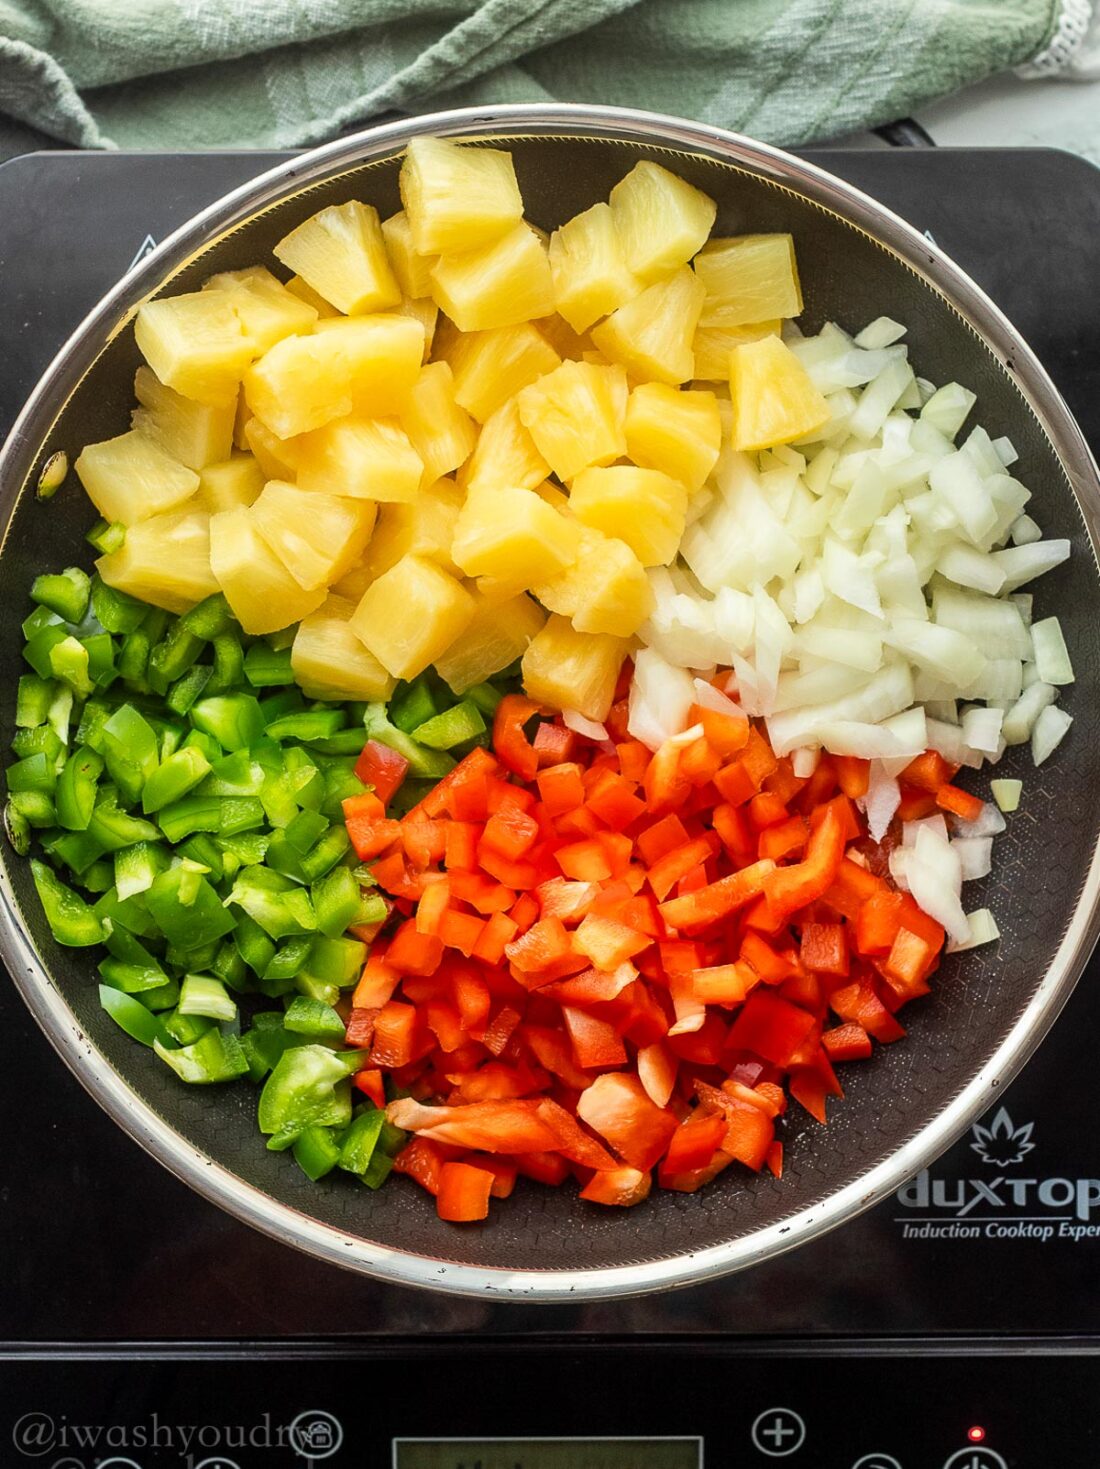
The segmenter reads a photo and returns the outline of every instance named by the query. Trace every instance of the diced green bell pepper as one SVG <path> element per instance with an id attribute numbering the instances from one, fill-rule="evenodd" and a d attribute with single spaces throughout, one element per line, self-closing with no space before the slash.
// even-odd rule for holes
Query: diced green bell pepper
<path id="1" fill-rule="evenodd" d="M 263 718 L 258 702 L 253 696 L 241 693 L 231 693 L 202 699 L 192 706 L 189 717 L 195 728 L 212 736 L 224 750 L 231 752 L 253 745 L 264 736 Z"/>
<path id="2" fill-rule="evenodd" d="M 292 1000 L 284 1016 L 284 1024 L 287 1031 L 321 1041 L 343 1042 L 346 1028 L 338 1013 L 332 1007 L 300 995 Z"/>
<path id="3" fill-rule="evenodd" d="M 175 1043 L 161 1020 L 138 1000 L 123 991 L 108 984 L 100 984 L 99 997 L 101 1006 L 128 1036 L 149 1047 L 160 1046 L 167 1050 Z"/>
<path id="4" fill-rule="evenodd" d="M 236 1037 L 223 1034 L 214 1026 L 190 1045 L 172 1051 L 158 1041 L 154 1041 L 154 1049 L 159 1057 L 170 1066 L 182 1080 L 191 1084 L 210 1084 L 232 1080 L 248 1072 L 248 1062 Z"/>
<path id="5" fill-rule="evenodd" d="M 84 539 L 102 554 L 108 555 L 121 548 L 125 540 L 125 527 L 121 522 L 110 523 L 101 517 L 93 526 Z"/>
<path id="6" fill-rule="evenodd" d="M 221 980 L 210 975 L 187 973 L 182 980 L 178 1009 L 181 1014 L 204 1017 L 219 1021 L 228 1021 L 234 1019 L 238 1013 L 236 1003 L 229 994 Z"/>
<path id="7" fill-rule="evenodd" d="M 58 778 L 55 799 L 59 824 L 70 831 L 83 831 L 87 829 L 94 811 L 98 790 L 98 781 L 104 767 L 104 760 L 97 752 L 86 747 L 79 747 L 68 758 Z"/>
<path id="8" fill-rule="evenodd" d="M 244 909 L 270 937 L 276 940 L 294 935 L 315 932 L 316 918 L 308 894 L 278 873 L 259 867 L 248 867 L 239 873 L 227 901 Z"/>
<path id="9" fill-rule="evenodd" d="M 485 722 L 478 707 L 471 700 L 464 700 L 416 727 L 412 737 L 420 744 L 435 750 L 449 750 L 486 732 Z"/>
<path id="10" fill-rule="evenodd" d="M 454 768 L 455 761 L 444 752 L 430 750 L 420 745 L 405 732 L 396 727 L 387 716 L 386 706 L 381 703 L 373 703 L 368 706 L 364 722 L 365 738 L 377 740 L 398 751 L 409 763 L 410 774 L 415 778 L 439 779 Z"/>
<path id="11" fill-rule="evenodd" d="M 366 1171 L 376 1150 L 385 1118 L 384 1112 L 376 1107 L 371 1107 L 358 1113 L 342 1135 L 339 1163 L 341 1169 L 361 1177 Z"/>
<path id="12" fill-rule="evenodd" d="M 293 1143 L 293 1155 L 298 1165 L 311 1181 L 316 1182 L 332 1171 L 339 1161 L 341 1149 L 334 1133 L 329 1127 L 311 1126 L 304 1129 Z"/>
<path id="13" fill-rule="evenodd" d="M 223 905 L 214 888 L 201 875 L 190 873 L 181 865 L 159 875 L 144 896 L 149 912 L 169 942 L 183 947 L 194 948 L 209 944 L 234 929 L 236 920 Z"/>
<path id="14" fill-rule="evenodd" d="M 91 579 L 91 606 L 93 614 L 107 633 L 124 636 L 136 630 L 141 624 L 148 610 L 147 605 L 119 590 L 108 585 L 97 575 Z"/>
<path id="15" fill-rule="evenodd" d="M 80 624 L 87 613 L 91 588 L 90 578 L 81 568 L 69 567 L 60 573 L 39 575 L 32 585 L 30 595 L 32 600 L 56 613 L 65 621 L 74 625 Z"/>
<path id="16" fill-rule="evenodd" d="M 409 735 L 420 725 L 434 717 L 440 711 L 426 677 L 421 677 L 397 689 L 389 704 L 389 720 L 399 730 Z"/>
<path id="17" fill-rule="evenodd" d="M 133 705 L 126 703 L 115 710 L 102 727 L 102 743 L 108 771 L 126 802 L 132 805 L 140 800 L 146 783 L 159 764 L 159 744 L 155 730 Z"/>
<path id="18" fill-rule="evenodd" d="M 359 884 L 349 868 L 337 865 L 329 873 L 313 882 L 311 892 L 318 930 L 328 938 L 340 938 L 359 913 L 361 896 Z"/>
<path id="19" fill-rule="evenodd" d="M 20 728 L 35 728 L 45 723 L 53 694 L 57 686 L 53 681 L 34 674 L 21 675 L 18 681 L 15 717 L 15 725 Z"/>
<path id="20" fill-rule="evenodd" d="M 226 598 L 220 593 L 214 593 L 180 616 L 180 624 L 186 632 L 204 641 L 211 642 L 235 628 L 236 624 Z"/>
<path id="21" fill-rule="evenodd" d="M 51 867 L 40 861 L 31 859 L 31 870 L 36 889 L 52 934 L 56 941 L 64 946 L 84 947 L 103 942 L 103 923 L 91 907 L 59 879 Z"/>
<path id="22" fill-rule="evenodd" d="M 114 881 L 121 901 L 148 890 L 157 877 L 168 868 L 171 858 L 168 849 L 156 842 L 142 841 L 117 850 L 114 855 Z"/>
<path id="23" fill-rule="evenodd" d="M 148 777 L 141 793 L 142 809 L 147 814 L 153 814 L 172 803 L 178 801 L 196 787 L 211 770 L 210 764 L 201 750 L 191 745 L 178 750 L 161 763 Z"/>
<path id="24" fill-rule="evenodd" d="M 244 658 L 244 675 L 252 687 L 271 687 L 293 685 L 295 678 L 291 662 L 290 648 L 275 651 L 262 642 L 257 642 L 250 647 Z"/>
<path id="25" fill-rule="evenodd" d="M 268 1148 L 282 1151 L 290 1146 L 307 1126 L 346 1127 L 351 1119 L 350 1076 L 364 1065 L 364 1052 L 335 1052 L 321 1045 L 304 1045 L 286 1049 L 265 1083 L 259 1102 L 258 1121 L 261 1132 L 269 1135 Z"/>

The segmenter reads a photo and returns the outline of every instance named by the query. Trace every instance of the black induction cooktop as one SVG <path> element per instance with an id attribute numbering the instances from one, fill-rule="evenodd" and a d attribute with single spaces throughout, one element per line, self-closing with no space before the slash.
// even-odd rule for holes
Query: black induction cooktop
<path id="1" fill-rule="evenodd" d="M 0 1353 L 18 1377 L 0 1375 L 0 1436 L 7 1407 L 34 1413 L 57 1389 L 59 1363 L 70 1405 L 110 1401 L 132 1419 L 162 1403 L 164 1422 L 179 1422 L 188 1401 L 225 1392 L 228 1373 L 250 1414 L 289 1403 L 311 1410 L 361 1392 L 373 1406 L 334 1428 L 321 1412 L 279 1444 L 81 1441 L 54 1434 L 0 1448 L 0 1465 L 41 1463 L 55 1469 L 245 1468 L 258 1463 L 394 1464 L 395 1469 L 677 1469 L 706 1464 L 762 1465 L 774 1458 L 837 1469 L 964 1469 L 1100 1463 L 1100 1422 L 1094 1401 L 1100 1346 L 1100 960 L 1094 960 L 1050 1037 L 1000 1102 L 945 1157 L 869 1214 L 775 1261 L 709 1285 L 614 1303 L 540 1307 L 442 1297 L 378 1284 L 311 1261 L 227 1218 L 152 1162 L 99 1111 L 49 1048 L 12 988 L 0 984 Z M 919 150 L 809 153 L 927 232 L 983 286 L 1031 342 L 1096 449 L 1100 441 L 1100 170 L 1057 151 Z M 284 156 L 258 153 L 179 154 L 33 154 L 0 167 L 0 427 L 5 428 L 58 345 L 104 290 L 191 212 Z M 541 1439 L 647 1435 L 644 1442 L 558 1450 Z M 412 1441 L 435 1436 L 478 1441 L 447 1448 Z M 259 1367 L 275 1351 L 296 1359 Z M 435 1385 L 427 1405 L 413 1385 Z"/>

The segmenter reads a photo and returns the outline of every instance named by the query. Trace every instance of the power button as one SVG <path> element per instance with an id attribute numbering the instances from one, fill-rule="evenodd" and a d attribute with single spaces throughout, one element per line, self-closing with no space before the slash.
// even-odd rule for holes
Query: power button
<path id="1" fill-rule="evenodd" d="M 1006 1460 L 997 1452 L 985 1446 L 962 1448 L 945 1461 L 943 1469 L 1008 1469 Z"/>

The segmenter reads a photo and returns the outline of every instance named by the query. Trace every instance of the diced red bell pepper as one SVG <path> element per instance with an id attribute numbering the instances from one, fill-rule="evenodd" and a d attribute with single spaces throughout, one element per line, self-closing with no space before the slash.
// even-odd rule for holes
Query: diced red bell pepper
<path id="1" fill-rule="evenodd" d="M 666 854 L 684 846 L 690 840 L 688 832 L 680 818 L 675 813 L 671 813 L 650 824 L 637 836 L 636 845 L 642 860 L 651 868 Z"/>
<path id="2" fill-rule="evenodd" d="M 822 896 L 832 884 L 839 870 L 844 853 L 845 837 L 842 819 L 835 802 L 830 802 L 816 828 L 812 827 L 803 861 L 786 867 L 778 867 L 765 878 L 764 888 L 769 908 L 778 916 L 786 917 Z"/>
<path id="3" fill-rule="evenodd" d="M 808 969 L 836 976 L 848 975 L 849 967 L 849 956 L 844 924 L 807 923 L 803 926 L 800 948 L 800 958 L 803 965 Z"/>
<path id="4" fill-rule="evenodd" d="M 478 824 L 470 822 L 448 821 L 445 828 L 444 847 L 444 861 L 448 871 L 452 873 L 459 871 L 472 876 L 476 875 L 477 859 L 477 845 L 480 834 L 480 828 Z"/>
<path id="5" fill-rule="evenodd" d="M 486 822 L 478 849 L 480 855 L 486 847 L 510 861 L 518 861 L 529 853 L 539 836 L 538 822 L 520 808 L 509 805 L 496 810 Z"/>
<path id="6" fill-rule="evenodd" d="M 674 1090 L 678 1072 L 679 1060 L 662 1041 L 657 1041 L 639 1049 L 636 1060 L 639 1077 L 646 1092 L 652 1102 L 662 1109 L 667 1106 Z"/>
<path id="7" fill-rule="evenodd" d="M 720 1114 L 704 1115 L 693 1112 L 674 1132 L 660 1169 L 674 1174 L 705 1167 L 722 1142 L 727 1129 L 726 1118 Z"/>
<path id="8" fill-rule="evenodd" d="M 680 806 L 691 792 L 691 784 L 680 772 L 680 747 L 667 740 L 654 755 L 646 772 L 643 785 L 647 809 L 654 815 L 663 814 Z"/>
<path id="9" fill-rule="evenodd" d="M 540 769 L 557 765 L 572 759 L 577 737 L 574 732 L 560 723 L 547 721 L 539 724 L 532 743 L 537 755 Z"/>
<path id="10" fill-rule="evenodd" d="M 899 780 L 922 791 L 934 795 L 946 784 L 950 781 L 957 767 L 950 765 L 937 751 L 929 750 L 916 758 L 900 773 Z"/>
<path id="11" fill-rule="evenodd" d="M 396 932 L 387 950 L 386 959 L 388 964 L 402 974 L 432 975 L 439 966 L 443 953 L 443 944 L 437 936 L 419 933 L 413 919 L 408 919 Z"/>
<path id="12" fill-rule="evenodd" d="M 355 776 L 365 785 L 369 786 L 384 805 L 388 804 L 405 779 L 410 764 L 403 755 L 381 742 L 372 739 L 367 741 L 354 767 Z"/>
<path id="13" fill-rule="evenodd" d="M 646 809 L 645 802 L 634 793 L 630 783 L 621 776 L 609 771 L 601 772 L 600 780 L 588 791 L 587 808 L 611 829 L 617 831 L 625 831 Z"/>
<path id="14" fill-rule="evenodd" d="M 392 1069 L 406 1065 L 414 1059 L 416 1051 L 416 1034 L 418 1027 L 418 1013 L 415 1006 L 392 1000 L 382 1007 L 375 1019 L 372 1046 L 369 1059 L 372 1067 Z"/>
<path id="15" fill-rule="evenodd" d="M 760 987 L 751 992 L 734 1021 L 729 1036 L 729 1046 L 750 1051 L 777 1066 L 786 1067 L 814 1028 L 814 1016 Z"/>
<path id="16" fill-rule="evenodd" d="M 445 1151 L 440 1145 L 420 1136 L 413 1135 L 394 1158 L 394 1171 L 411 1177 L 432 1195 L 438 1195 L 441 1173 L 445 1160 Z"/>
<path id="17" fill-rule="evenodd" d="M 514 1159 L 519 1174 L 549 1186 L 560 1186 L 570 1175 L 570 1166 L 566 1159 L 556 1152 L 550 1151 L 533 1151 L 514 1155 Z"/>
<path id="18" fill-rule="evenodd" d="M 380 1009 L 392 996 L 400 980 L 400 973 L 386 961 L 385 951 L 370 953 L 359 981 L 353 993 L 352 1003 L 354 1008 Z"/>
<path id="19" fill-rule="evenodd" d="M 600 893 L 600 886 L 595 883 L 569 881 L 559 876 L 540 884 L 535 893 L 543 917 L 555 917 L 570 923 L 579 921 L 591 910 Z"/>
<path id="20" fill-rule="evenodd" d="M 651 1169 L 664 1154 L 678 1125 L 672 1113 L 656 1106 L 650 1099 L 637 1076 L 619 1072 L 610 1072 L 597 1077 L 577 1101 L 577 1114 L 629 1164 L 643 1171 Z"/>
<path id="21" fill-rule="evenodd" d="M 471 957 L 491 966 L 499 965 L 503 961 L 507 945 L 518 932 L 518 927 L 513 919 L 506 913 L 496 911 L 488 917 L 479 937 L 471 952 Z"/>
<path id="22" fill-rule="evenodd" d="M 612 1024 L 579 1007 L 566 1005 L 562 1007 L 562 1014 L 572 1045 L 574 1058 L 578 1067 L 590 1069 L 622 1065 L 626 1060 L 626 1052 L 621 1036 Z"/>
<path id="23" fill-rule="evenodd" d="M 698 932 L 726 918 L 764 891 L 767 883 L 776 873 L 790 869 L 776 869 L 773 862 L 762 861 L 719 880 L 695 893 L 663 903 L 660 907 L 661 916 L 670 927 L 682 932 L 693 933 Z"/>
<path id="24" fill-rule="evenodd" d="M 760 976 L 748 964 L 737 961 L 733 963 L 697 969 L 691 977 L 692 990 L 695 998 L 708 1005 L 717 1005 L 728 1008 L 741 1003 L 760 980 Z"/>
<path id="25" fill-rule="evenodd" d="M 741 752 L 749 741 L 751 727 L 747 719 L 737 715 L 727 714 L 697 705 L 693 711 L 693 722 L 702 723 L 704 738 L 711 747 L 725 762 Z"/>
<path id="26" fill-rule="evenodd" d="M 588 957 L 598 970 L 611 971 L 648 947 L 652 940 L 650 936 L 605 916 L 590 913 L 581 922 L 572 939 L 572 947 Z"/>
<path id="27" fill-rule="evenodd" d="M 479 746 L 475 748 L 436 784 L 408 814 L 425 815 L 436 819 L 447 814 L 458 820 L 485 820 L 487 812 L 484 808 L 484 780 L 499 770 L 498 762 L 490 752 Z M 456 808 L 456 795 L 470 787 L 482 798 L 480 814 L 474 812 L 466 814 Z"/>
<path id="28" fill-rule="evenodd" d="M 558 1151 L 571 1161 L 587 1168 L 597 1169 L 608 1169 L 615 1166 L 616 1160 L 599 1141 L 586 1132 L 576 1119 L 551 1098 L 545 1098 L 539 1105 L 539 1117 L 551 1127 L 558 1139 Z"/>
<path id="29" fill-rule="evenodd" d="M 607 1169 L 596 1171 L 580 1193 L 580 1197 L 587 1201 L 612 1206 L 630 1207 L 645 1200 L 649 1195 L 652 1183 L 651 1173 L 633 1168 L 628 1165 L 620 1165 Z"/>
<path id="30" fill-rule="evenodd" d="M 382 1007 L 373 1008 L 352 1008 L 348 1020 L 345 1033 L 345 1041 L 348 1046 L 357 1049 L 369 1049 L 372 1043 L 377 1017 Z"/>
<path id="31" fill-rule="evenodd" d="M 612 876 L 613 868 L 606 849 L 596 837 L 562 847 L 555 854 L 555 859 L 563 874 L 568 878 L 580 881 L 598 883 L 604 882 Z"/>
<path id="32" fill-rule="evenodd" d="M 695 868 L 709 860 L 718 851 L 719 841 L 713 832 L 707 832 L 662 855 L 651 864 L 648 876 L 650 886 L 659 902 L 663 902 L 675 886 Z"/>
<path id="33" fill-rule="evenodd" d="M 388 1104 L 387 1115 L 393 1125 L 422 1135 L 434 1141 L 491 1153 L 519 1153 L 548 1151 L 556 1148 L 556 1133 L 538 1116 L 539 1100 L 531 1098 L 497 1102 L 485 1102 L 454 1106 L 429 1107 L 409 1097 Z"/>
<path id="34" fill-rule="evenodd" d="M 562 763 L 539 771 L 536 779 L 540 797 L 544 806 L 552 816 L 558 816 L 575 810 L 583 806 L 585 795 L 582 767 L 575 763 Z"/>
<path id="35" fill-rule="evenodd" d="M 866 795 L 869 788 L 870 766 L 869 760 L 851 756 L 833 756 L 832 760 L 838 783 L 842 792 L 849 798 L 854 800 Z"/>
<path id="36" fill-rule="evenodd" d="M 495 1176 L 489 1171 L 461 1162 L 447 1162 L 442 1165 L 439 1177 L 437 1199 L 437 1212 L 440 1219 L 450 1222 L 471 1222 L 488 1218 L 489 1200 Z"/>
<path id="37" fill-rule="evenodd" d="M 977 820 L 983 809 L 983 803 L 980 798 L 972 795 L 951 784 L 945 784 L 936 793 L 936 804 L 941 808 L 968 822 Z"/>
<path id="38" fill-rule="evenodd" d="M 383 1075 L 380 1069 L 372 1068 L 365 1068 L 354 1075 L 353 1084 L 357 1090 L 367 1097 L 380 1109 L 384 1109 L 386 1102 Z"/>
<path id="39" fill-rule="evenodd" d="M 831 1061 L 838 1062 L 866 1059 L 872 1054 L 872 1042 L 870 1037 L 861 1025 L 855 1022 L 847 1022 L 824 1032 L 822 1036 L 822 1044 Z"/>
<path id="40" fill-rule="evenodd" d="M 532 718 L 542 712 L 540 706 L 520 695 L 510 693 L 502 699 L 496 710 L 493 727 L 493 749 L 504 766 L 525 781 L 530 782 L 535 779 L 539 766 L 539 754 L 527 738 L 524 727 Z"/>

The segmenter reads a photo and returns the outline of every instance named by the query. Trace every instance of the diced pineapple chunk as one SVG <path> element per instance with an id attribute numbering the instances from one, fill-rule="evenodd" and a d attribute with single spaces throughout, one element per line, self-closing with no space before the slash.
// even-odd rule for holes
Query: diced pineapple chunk
<path id="1" fill-rule="evenodd" d="M 261 535 L 251 507 L 239 507 L 216 514 L 209 521 L 210 563 L 217 586 L 223 593 L 243 630 L 250 635 L 260 635 L 278 631 L 299 621 L 313 612 L 326 600 L 326 589 L 304 590 L 295 580 Z"/>
<path id="2" fill-rule="evenodd" d="M 556 709 L 572 709 L 595 721 L 603 721 L 610 710 L 619 673 L 629 645 L 626 639 L 576 631 L 565 617 L 551 616 L 529 645 L 522 661 L 523 686 L 532 700 Z"/>
<path id="3" fill-rule="evenodd" d="M 721 445 L 721 424 L 716 396 L 705 390 L 685 391 L 658 383 L 641 384 L 630 394 L 625 423 L 628 453 L 637 465 L 661 470 L 694 491 L 701 487 L 716 463 Z"/>
<path id="4" fill-rule="evenodd" d="M 143 432 L 132 430 L 115 438 L 85 446 L 75 464 L 77 474 L 88 496 L 105 519 L 129 526 L 137 522 L 179 507 L 198 490 L 199 476 L 170 455 L 153 439 Z"/>
<path id="5" fill-rule="evenodd" d="M 368 579 L 360 589 L 359 596 L 370 581 L 388 570 L 406 555 L 413 554 L 432 560 L 456 575 L 460 574 L 451 557 L 451 549 L 455 530 L 464 497 L 452 479 L 442 478 L 422 491 L 408 504 L 384 504 L 380 507 L 378 520 L 365 555 L 364 572 Z"/>
<path id="6" fill-rule="evenodd" d="M 201 470 L 204 466 L 227 458 L 231 450 L 236 412 L 236 402 L 214 407 L 186 397 L 161 383 L 148 366 L 142 365 L 135 374 L 135 394 L 141 406 L 132 413 L 132 427 L 154 440 L 174 459 L 194 470 Z"/>
<path id="7" fill-rule="evenodd" d="M 520 658 L 545 621 L 545 613 L 528 597 L 523 595 L 501 601 L 477 594 L 477 609 L 471 622 L 459 637 L 435 663 L 436 671 L 455 694 L 460 695 L 473 686 L 488 679 Z"/>
<path id="8" fill-rule="evenodd" d="M 397 681 L 386 672 L 351 629 L 350 622 L 357 602 L 331 594 L 319 609 L 302 620 L 295 635 L 291 651 L 292 670 L 306 697 L 333 700 L 343 699 L 373 701 L 389 700 Z"/>
<path id="9" fill-rule="evenodd" d="M 256 266 L 233 272 L 223 272 L 210 277 L 201 288 L 205 291 L 222 290 L 228 295 L 247 335 L 251 338 L 257 355 L 267 351 L 278 341 L 289 335 L 312 332 L 319 315 L 317 308 L 291 292 L 267 268 Z"/>
<path id="10" fill-rule="evenodd" d="M 695 269 L 706 290 L 701 319 L 702 326 L 732 327 L 798 316 L 803 308 L 793 238 L 790 234 L 774 233 L 723 238 L 710 241 L 695 260 Z"/>
<path id="11" fill-rule="evenodd" d="M 416 298 L 403 297 L 401 303 L 394 309 L 397 314 L 405 315 L 417 321 L 423 326 L 425 335 L 424 343 L 423 360 L 427 361 L 430 356 L 439 315 L 439 308 L 430 297 Z"/>
<path id="12" fill-rule="evenodd" d="M 146 302 L 138 311 L 134 329 L 137 346 L 160 381 L 186 397 L 217 406 L 234 402 L 243 376 L 256 351 L 254 342 L 245 332 L 230 295 L 224 292 L 202 291 Z"/>
<path id="13" fill-rule="evenodd" d="M 644 159 L 610 191 L 610 207 L 627 266 L 644 281 L 651 282 L 685 264 L 706 242 L 716 218 L 716 204 L 711 198 L 658 164 Z"/>
<path id="14" fill-rule="evenodd" d="M 423 352 L 423 327 L 411 318 L 399 314 L 323 320 L 314 335 L 289 337 L 278 343 L 247 371 L 244 390 L 252 411 L 274 433 L 284 439 L 315 429 L 356 409 L 373 417 L 393 413 L 406 399 L 420 369 Z"/>
<path id="15" fill-rule="evenodd" d="M 519 415 L 540 452 L 560 479 L 568 480 L 588 466 L 609 464 L 626 453 L 624 426 L 627 386 L 623 370 L 570 361 L 523 389 L 518 396 Z"/>
<path id="16" fill-rule="evenodd" d="M 373 501 L 345 498 L 318 491 L 308 492 L 277 480 L 267 483 L 252 507 L 253 521 L 264 539 L 303 590 L 330 586 L 360 561 L 372 533 L 377 512 Z"/>
<path id="17" fill-rule="evenodd" d="M 476 426 L 468 414 L 455 402 L 453 374 L 447 362 L 434 362 L 423 367 L 401 415 L 401 422 L 423 464 L 422 485 L 427 486 L 461 466 L 473 450 L 477 437 Z"/>
<path id="18" fill-rule="evenodd" d="M 222 462 L 208 465 L 200 473 L 200 486 L 195 505 L 211 514 L 224 510 L 252 504 L 262 490 L 266 476 L 257 459 L 249 453 L 236 453 Z"/>
<path id="19" fill-rule="evenodd" d="M 483 490 L 469 496 L 458 518 L 451 557 L 467 576 L 493 578 L 519 591 L 549 578 L 572 563 L 579 549 L 579 528 L 530 489 Z"/>
<path id="20" fill-rule="evenodd" d="M 248 423 L 254 416 L 248 405 L 243 390 L 237 394 L 233 436 L 233 442 L 235 447 L 243 450 L 249 447 L 244 433 Z"/>
<path id="21" fill-rule="evenodd" d="M 297 482 L 302 489 L 362 498 L 374 501 L 410 501 L 415 496 L 421 480 L 423 465 L 406 432 L 396 419 L 368 419 L 351 416 L 331 422 L 296 441 L 299 446 Z"/>
<path id="22" fill-rule="evenodd" d="M 412 238 L 412 232 L 407 213 L 403 209 L 382 222 L 382 231 L 392 269 L 405 297 L 419 300 L 431 294 L 431 268 L 435 261 L 435 255 L 422 255 L 415 249 Z"/>
<path id="23" fill-rule="evenodd" d="M 356 635 L 391 675 L 405 680 L 415 677 L 444 653 L 471 623 L 477 607 L 474 598 L 457 579 L 423 556 L 407 555 L 368 587 L 349 623 Z"/>
<path id="24" fill-rule="evenodd" d="M 210 550 L 210 517 L 204 511 L 189 511 L 156 516 L 129 526 L 123 546 L 118 550 L 97 560 L 96 568 L 104 582 L 139 599 L 178 614 L 218 591 L 218 584 L 211 569 Z"/>
<path id="25" fill-rule="evenodd" d="M 263 472 L 265 479 L 293 480 L 296 476 L 300 457 L 300 446 L 305 436 L 301 435 L 283 439 L 271 432 L 258 417 L 252 416 L 246 424 L 244 434 L 245 442 Z"/>
<path id="26" fill-rule="evenodd" d="M 590 336 L 576 332 L 562 316 L 556 312 L 548 316 L 538 319 L 535 324 L 557 352 L 562 359 L 584 360 L 584 354 L 592 348 Z"/>
<path id="27" fill-rule="evenodd" d="M 454 377 L 455 400 L 478 421 L 484 423 L 504 402 L 529 384 L 558 367 L 562 359 L 533 324 L 526 322 L 518 325 L 463 335 L 450 350 L 448 358 Z"/>
<path id="28" fill-rule="evenodd" d="M 674 385 L 690 380 L 694 374 L 693 341 L 703 301 L 704 288 L 690 267 L 684 266 L 669 277 L 651 286 L 616 311 L 591 332 L 593 343 L 609 360 L 622 364 L 630 375 L 640 381 L 658 381 Z"/>
<path id="29" fill-rule="evenodd" d="M 383 311 L 398 304 L 402 293 L 389 261 L 377 209 L 353 199 L 344 204 L 326 207 L 302 223 L 274 246 L 274 255 L 341 311 L 350 315 Z"/>
<path id="30" fill-rule="evenodd" d="M 341 315 L 334 306 L 316 291 L 300 276 L 294 275 L 286 283 L 286 289 L 303 301 L 314 308 L 319 318 L 332 318 Z"/>
<path id="31" fill-rule="evenodd" d="M 501 236 L 523 217 L 523 204 L 510 153 L 499 150 L 464 146 L 447 139 L 421 135 L 410 140 L 400 172 L 399 187 L 415 250 L 421 255 L 472 250 Z"/>
<path id="32" fill-rule="evenodd" d="M 734 347 L 757 340 L 764 336 L 781 334 L 782 321 L 776 319 L 735 327 L 697 327 L 693 344 L 695 379 L 699 381 L 714 381 L 728 383 L 730 354 Z"/>
<path id="33" fill-rule="evenodd" d="M 667 565 L 675 558 L 684 529 L 687 504 L 687 490 L 681 482 L 660 471 L 626 465 L 587 469 L 577 476 L 571 487 L 570 504 L 574 515 L 583 523 L 626 542 L 644 566 Z"/>
<path id="34" fill-rule="evenodd" d="M 353 568 L 330 587 L 330 591 L 351 602 L 354 609 L 369 585 L 375 580 L 375 575 L 366 561 Z"/>
<path id="35" fill-rule="evenodd" d="M 641 292 L 644 284 L 626 265 L 611 208 L 605 203 L 599 203 L 572 218 L 551 235 L 549 257 L 557 311 L 576 332 L 584 332 L 598 320 Z"/>
<path id="36" fill-rule="evenodd" d="M 822 427 L 830 417 L 830 407 L 794 353 L 776 336 L 766 336 L 755 342 L 738 346 L 731 354 L 730 384 L 733 407 L 732 447 L 736 450 L 755 450 L 789 442 Z"/>
<path id="37" fill-rule="evenodd" d="M 442 255 L 432 268 L 432 297 L 461 331 L 472 332 L 513 325 L 550 314 L 554 309 L 553 287 L 546 248 L 535 232 L 525 223 L 518 224 L 504 237 L 463 254 Z"/>
<path id="38" fill-rule="evenodd" d="M 487 419 L 481 430 L 473 453 L 465 465 L 460 480 L 471 493 L 478 489 L 533 488 L 542 482 L 550 472 L 550 466 L 539 452 L 532 437 L 520 419 L 518 400 L 511 397 Z"/>
<path id="39" fill-rule="evenodd" d="M 577 631 L 610 634 L 621 637 L 632 637 L 652 611 L 654 600 L 652 589 L 641 562 L 626 543 L 586 526 L 582 528 L 580 550 L 574 564 L 549 581 L 533 587 L 533 593 L 550 611 L 569 617 Z"/>

